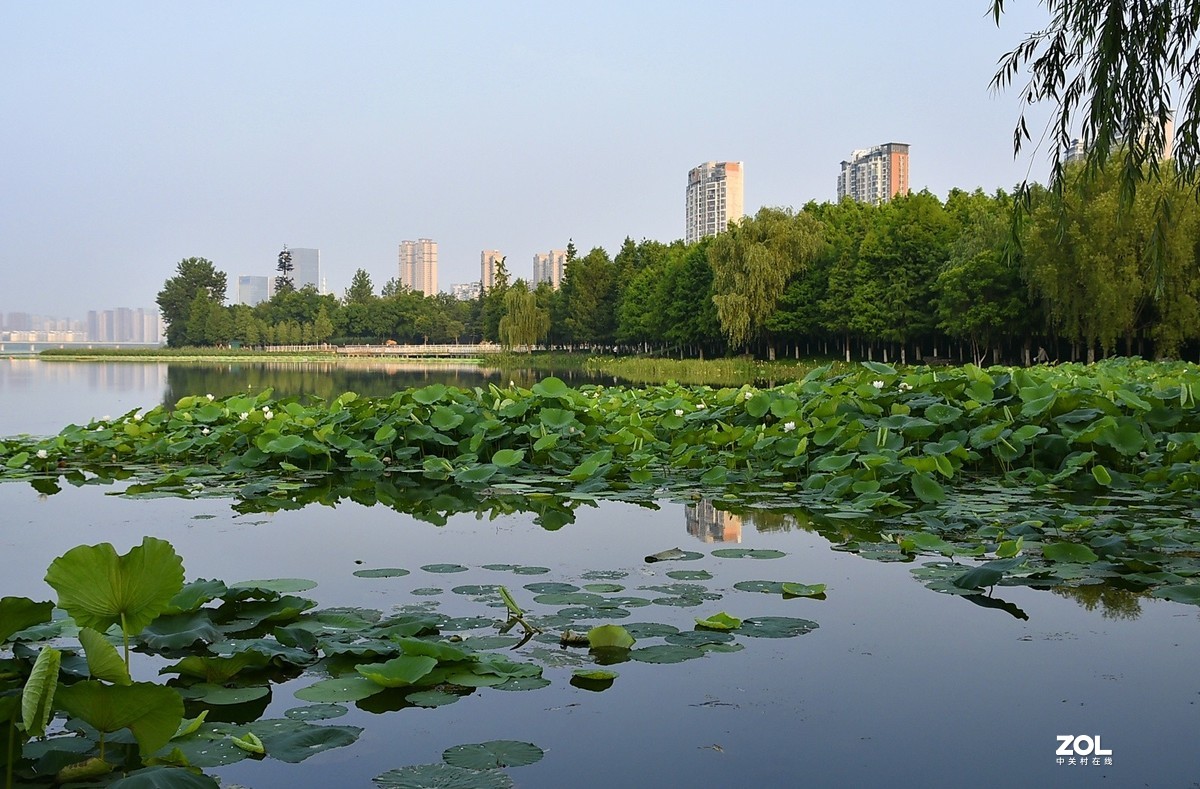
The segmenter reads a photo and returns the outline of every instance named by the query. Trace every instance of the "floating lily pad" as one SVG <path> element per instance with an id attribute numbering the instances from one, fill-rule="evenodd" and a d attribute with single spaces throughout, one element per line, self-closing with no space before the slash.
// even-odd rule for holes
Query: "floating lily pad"
<path id="1" fill-rule="evenodd" d="M 785 583 L 782 586 L 782 591 L 785 597 L 808 597 L 825 599 L 826 584 L 815 584 Z"/>
<path id="2" fill-rule="evenodd" d="M 514 571 L 519 565 L 507 564 L 487 564 L 482 566 L 483 569 L 495 571 Z"/>
<path id="3" fill-rule="evenodd" d="M 519 643 L 520 638 L 516 636 L 506 635 L 481 635 L 463 639 L 462 646 L 475 650 L 481 651 L 510 648 Z"/>
<path id="4" fill-rule="evenodd" d="M 628 577 L 629 573 L 625 571 L 617 570 L 593 570 L 582 573 L 581 578 L 587 580 L 619 580 Z"/>
<path id="5" fill-rule="evenodd" d="M 712 551 L 712 556 L 720 558 L 732 558 L 773 559 L 785 557 L 786 553 L 778 550 L 772 549 L 732 548 L 725 548 Z"/>
<path id="6" fill-rule="evenodd" d="M 645 598 L 634 596 L 621 595 L 610 597 L 604 599 L 604 605 L 625 608 L 635 608 L 647 606 L 651 604 L 650 600 Z"/>
<path id="7" fill-rule="evenodd" d="M 521 691 L 534 690 L 546 687 L 552 684 L 550 681 L 542 677 L 519 677 L 511 678 L 500 684 L 492 686 L 493 690 L 514 691 Z"/>
<path id="8" fill-rule="evenodd" d="M 347 708 L 341 705 L 324 703 L 326 704 L 313 704 L 305 706 L 292 708 L 284 712 L 285 717 L 294 720 L 324 720 L 337 718 L 343 716 L 348 712 Z"/>
<path id="9" fill-rule="evenodd" d="M 391 770 L 375 777 L 372 781 L 382 789 L 509 789 L 514 786 L 512 779 L 504 773 L 497 770 L 479 771 L 441 763 L 439 764 L 415 765 Z"/>
<path id="10" fill-rule="evenodd" d="M 756 580 L 750 580 L 734 583 L 734 588 L 741 591 L 774 594 L 782 594 L 783 590 L 784 582 Z"/>
<path id="11" fill-rule="evenodd" d="M 664 637 L 671 634 L 680 632 L 678 628 L 667 624 L 648 622 L 641 622 L 622 625 L 630 634 L 639 639 L 646 639 L 658 637 Z"/>
<path id="12" fill-rule="evenodd" d="M 459 631 L 480 629 L 494 626 L 498 623 L 495 619 L 482 617 L 462 617 L 448 620 L 442 624 L 442 629 L 446 631 Z"/>
<path id="13" fill-rule="evenodd" d="M 464 572 L 470 569 L 460 564 L 454 564 L 444 563 L 442 564 L 432 564 L 421 566 L 422 571 L 442 574 Z"/>
<path id="14" fill-rule="evenodd" d="M 703 554 L 697 552 L 684 550 L 677 547 L 646 556 L 644 560 L 649 563 L 664 561 L 693 561 L 703 558 Z"/>
<path id="15" fill-rule="evenodd" d="M 690 596 L 677 595 L 655 598 L 652 601 L 653 604 L 677 607 L 693 607 L 701 605 L 705 602 L 704 599 L 698 596 Z"/>
<path id="16" fill-rule="evenodd" d="M 1200 584 L 1194 584 L 1192 585 L 1176 585 L 1160 587 L 1152 592 L 1153 596 L 1181 603 L 1196 605 L 1200 605 Z"/>
<path id="17" fill-rule="evenodd" d="M 573 621 L 580 620 L 614 618 L 624 618 L 629 616 L 629 612 L 619 608 L 592 606 L 574 606 L 561 609 L 557 612 L 558 616 L 567 618 Z"/>
<path id="18" fill-rule="evenodd" d="M 364 677 L 355 674 L 323 680 L 296 691 L 293 695 L 299 700 L 325 703 L 358 701 L 378 693 L 382 690 L 381 686 Z"/>
<path id="19" fill-rule="evenodd" d="M 435 596 L 443 594 L 445 590 L 441 588 L 433 587 L 420 587 L 422 588 L 413 589 L 409 594 L 420 596 Z"/>
<path id="20" fill-rule="evenodd" d="M 694 619 L 698 628 L 720 631 L 724 631 L 735 630 L 741 626 L 743 620 L 731 616 L 724 612 L 720 612 L 708 617 Z"/>
<path id="21" fill-rule="evenodd" d="M 542 575 L 550 573 L 550 568 L 539 566 L 517 566 L 512 571 L 513 573 L 519 575 Z"/>
<path id="22" fill-rule="evenodd" d="M 462 697 L 456 694 L 437 690 L 425 690 L 421 691 L 415 691 L 406 695 L 405 699 L 415 705 L 430 708 L 434 708 L 454 703 L 460 700 Z"/>
<path id="23" fill-rule="evenodd" d="M 539 604 L 549 606 L 568 606 L 572 605 L 593 606 L 602 602 L 604 598 L 597 594 L 586 592 L 568 592 L 566 593 L 550 593 L 537 595 L 533 601 Z"/>
<path id="24" fill-rule="evenodd" d="M 652 646 L 636 648 L 630 651 L 630 658 L 639 662 L 665 664 L 678 663 L 697 658 L 703 657 L 704 653 L 698 648 L 689 646 L 673 645 L 652 645 Z"/>
<path id="25" fill-rule="evenodd" d="M 509 740 L 494 740 L 488 742 L 455 746 L 445 750 L 442 757 L 445 762 L 452 765 L 477 770 L 524 766 L 539 762 L 544 756 L 543 750 L 532 743 Z"/>
<path id="26" fill-rule="evenodd" d="M 282 578 L 276 579 L 250 580 L 228 585 L 230 590 L 242 589 L 249 589 L 266 590 L 282 594 L 292 594 L 309 590 L 318 586 L 317 582 L 308 579 L 294 578 Z"/>
<path id="27" fill-rule="evenodd" d="M 805 634 L 819 627 L 818 623 L 808 620 L 788 617 L 764 616 L 745 619 L 738 631 L 740 635 L 765 638 L 787 638 Z"/>
<path id="28" fill-rule="evenodd" d="M 623 591 L 626 588 L 622 585 L 613 583 L 593 583 L 584 585 L 583 589 L 592 593 L 614 593 Z"/>
<path id="29" fill-rule="evenodd" d="M 298 763 L 316 754 L 330 749 L 349 745 L 356 741 L 363 730 L 359 727 L 316 725 L 290 719 L 266 719 L 253 722 L 247 727 L 260 738 L 270 757 L 288 763 Z"/>
<path id="30" fill-rule="evenodd" d="M 362 578 L 380 578 L 401 577 L 410 574 L 410 571 L 402 568 L 377 568 L 373 569 L 361 569 L 353 572 L 354 576 Z"/>
<path id="31" fill-rule="evenodd" d="M 494 595 L 500 587 L 497 585 L 465 585 L 452 588 L 451 591 L 456 594 L 476 597 L 488 595 Z"/>
<path id="32" fill-rule="evenodd" d="M 697 646 L 733 642 L 735 638 L 733 634 L 716 630 L 694 630 L 692 631 L 683 631 L 665 635 L 664 640 L 671 644 L 683 646 Z"/>
<path id="33" fill-rule="evenodd" d="M 714 577 L 708 570 L 674 570 L 666 573 L 667 577 L 677 580 L 684 581 L 699 581 L 710 580 Z"/>
<path id="34" fill-rule="evenodd" d="M 180 689 L 180 694 L 185 698 L 195 700 L 205 704 L 214 705 L 232 705 L 241 704 L 262 698 L 270 694 L 270 688 L 262 686 L 236 687 L 232 688 L 213 684 L 202 683 Z"/>
<path id="35" fill-rule="evenodd" d="M 523 588 L 536 594 L 558 594 L 576 592 L 580 590 L 580 587 L 568 583 L 558 582 L 540 582 L 536 583 L 525 584 Z"/>

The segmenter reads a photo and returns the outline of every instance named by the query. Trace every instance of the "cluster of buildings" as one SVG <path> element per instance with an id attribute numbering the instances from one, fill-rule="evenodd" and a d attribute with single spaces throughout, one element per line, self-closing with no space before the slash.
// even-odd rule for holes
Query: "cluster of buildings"
<path id="1" fill-rule="evenodd" d="M 19 312 L 10 312 L 0 317 L 0 342 L 64 344 L 98 343 L 115 344 L 158 344 L 163 334 L 160 318 L 158 311 L 141 308 L 118 307 L 113 309 L 88 311 L 86 320 L 65 319 Z"/>
<path id="2" fill-rule="evenodd" d="M 283 252 L 289 255 L 292 267 L 290 277 L 296 289 L 312 286 L 322 293 L 327 292 L 321 272 L 320 250 L 311 248 L 289 248 L 285 246 Z M 241 275 L 237 277 L 236 290 L 233 296 L 234 303 L 252 306 L 268 300 L 274 295 L 276 275 L 269 276 L 253 275 Z"/>

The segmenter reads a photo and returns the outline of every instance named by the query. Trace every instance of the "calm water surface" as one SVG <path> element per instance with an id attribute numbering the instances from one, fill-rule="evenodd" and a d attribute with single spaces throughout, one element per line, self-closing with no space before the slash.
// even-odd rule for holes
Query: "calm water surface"
<path id="1" fill-rule="evenodd" d="M 746 650 L 670 665 L 623 663 L 614 686 L 597 694 L 569 686 L 570 667 L 546 669 L 552 686 L 528 693 L 482 690 L 450 706 L 373 714 L 357 708 L 332 723 L 365 727 L 356 744 L 320 754 L 298 765 L 250 761 L 213 771 L 225 781 L 252 787 L 370 787 L 372 777 L 397 766 L 437 762 L 448 746 L 497 739 L 526 740 L 546 749 L 541 763 L 508 771 L 519 786 L 763 786 L 1191 787 L 1200 779 L 1200 671 L 1200 618 L 1195 607 L 1147 598 L 1094 599 L 1012 586 L 997 592 L 1028 615 L 1027 621 L 927 589 L 909 573 L 914 564 L 876 562 L 838 551 L 785 516 L 733 517 L 664 501 L 659 509 L 611 503 L 577 509 L 575 521 L 552 533 L 533 525 L 531 515 L 456 515 L 439 528 L 383 507 L 350 504 L 241 516 L 223 499 L 123 499 L 104 486 L 69 488 L 47 498 L 23 483 L 0 484 L 0 594 L 53 599 L 42 578 L 50 561 L 77 544 L 110 541 L 123 552 L 149 534 L 170 540 L 184 558 L 188 578 L 306 577 L 320 583 L 308 595 L 324 606 L 358 606 L 384 610 L 413 603 L 415 589 L 441 588 L 427 599 L 448 615 L 493 615 L 453 586 L 503 582 L 528 604 L 527 581 L 578 581 L 588 570 L 621 570 L 626 594 L 649 596 L 639 587 L 670 582 L 666 571 L 706 569 L 715 576 L 704 584 L 723 599 L 697 609 L 655 605 L 634 609 L 628 621 L 666 622 L 690 630 L 694 617 L 724 610 L 737 617 L 776 615 L 812 618 L 820 628 L 792 639 L 745 639 Z M 153 404 L 183 384 L 165 365 L 17 368 L 0 366 L 0 434 L 56 432 L 62 423 Z M 1055 764 L 1056 734 L 1096 734 L 1113 754 L 1112 766 Z M 788 599 L 733 589 L 742 579 L 827 583 L 828 600 Z M 784 551 L 780 560 L 721 559 L 711 552 L 730 543 Z M 644 555 L 676 546 L 705 554 L 698 561 L 646 564 Z M 275 687 L 266 718 L 298 705 L 289 694 L 310 679 Z M 544 565 L 551 573 L 528 578 L 482 569 L 488 563 Z M 400 566 L 413 572 L 401 578 L 361 579 L 351 574 L 362 566 Z M 434 562 L 466 564 L 468 572 L 442 576 L 419 569 Z M 202 391 L 225 392 L 206 378 Z"/>

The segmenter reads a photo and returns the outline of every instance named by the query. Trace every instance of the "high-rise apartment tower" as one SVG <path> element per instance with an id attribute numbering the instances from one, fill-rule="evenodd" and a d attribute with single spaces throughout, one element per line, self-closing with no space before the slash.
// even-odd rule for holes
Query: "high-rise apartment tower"
<path id="1" fill-rule="evenodd" d="M 425 238 L 415 241 L 407 240 L 401 242 L 399 252 L 399 280 L 403 286 L 426 295 L 435 295 L 438 291 L 437 277 L 438 259 L 438 247 L 436 242 L 430 239 Z"/>
<path id="2" fill-rule="evenodd" d="M 555 291 L 560 288 L 563 277 L 566 263 L 566 250 L 551 250 L 548 254 L 535 253 L 533 263 L 533 286 L 536 287 L 539 283 L 548 282 Z"/>
<path id="3" fill-rule="evenodd" d="M 729 222 L 743 218 L 743 162 L 707 162 L 689 171 L 686 195 L 686 214 L 685 241 L 690 244 L 704 237 L 714 235 L 727 229 Z"/>
<path id="4" fill-rule="evenodd" d="M 870 148 L 853 151 L 850 160 L 841 162 L 841 172 L 838 178 L 837 191 L 838 201 L 847 196 L 858 202 L 875 203 L 885 202 L 897 195 L 903 196 L 909 194 L 909 144 L 892 142 Z"/>
<path id="5" fill-rule="evenodd" d="M 496 269 L 504 257 L 499 250 L 483 250 L 481 253 L 481 274 L 480 281 L 482 289 L 486 291 L 492 289 L 495 284 Z"/>

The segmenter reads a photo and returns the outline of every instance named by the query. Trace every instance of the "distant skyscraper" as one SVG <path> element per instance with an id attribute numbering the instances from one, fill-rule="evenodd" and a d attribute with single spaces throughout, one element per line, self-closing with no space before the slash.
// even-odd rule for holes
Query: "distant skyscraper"
<path id="1" fill-rule="evenodd" d="M 269 287 L 273 280 L 266 276 L 239 275 L 237 282 L 237 303 L 242 305 L 253 306 L 270 299 Z"/>
<path id="2" fill-rule="evenodd" d="M 535 254 L 533 264 L 533 287 L 543 282 L 549 283 L 554 290 L 559 289 L 562 281 L 566 263 L 566 250 L 552 250 L 546 254 Z"/>
<path id="3" fill-rule="evenodd" d="M 504 257 L 499 250 L 483 250 L 481 253 L 481 275 L 480 280 L 481 286 L 484 290 L 488 290 L 494 287 L 496 269 L 498 265 Z"/>
<path id="4" fill-rule="evenodd" d="M 320 249 L 292 248 L 291 253 L 293 266 L 292 279 L 294 286 L 298 290 L 308 285 L 320 290 L 322 282 L 320 268 Z"/>
<path id="5" fill-rule="evenodd" d="M 402 241 L 400 245 L 399 258 L 399 275 L 400 283 L 414 291 L 420 292 L 426 295 L 435 295 L 438 291 L 437 279 L 438 257 L 438 243 L 425 237 L 416 241 Z"/>
<path id="6" fill-rule="evenodd" d="M 727 229 L 729 222 L 743 218 L 743 162 L 708 162 L 689 170 L 686 194 L 686 215 L 685 242 L 690 244 L 704 237 L 715 235 Z"/>
<path id="7" fill-rule="evenodd" d="M 907 195 L 909 191 L 909 144 L 892 142 L 865 149 L 854 150 L 849 161 L 842 161 L 837 187 L 838 201 L 847 196 L 858 202 L 873 203 L 887 202 L 896 195 Z"/>

